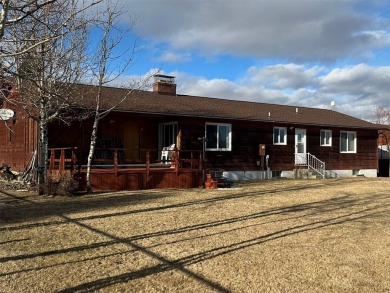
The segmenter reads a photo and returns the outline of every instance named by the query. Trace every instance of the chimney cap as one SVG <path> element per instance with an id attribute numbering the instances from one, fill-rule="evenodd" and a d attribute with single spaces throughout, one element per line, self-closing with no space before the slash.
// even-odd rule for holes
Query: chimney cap
<path id="1" fill-rule="evenodd" d="M 176 95 L 176 85 L 174 82 L 174 76 L 162 75 L 158 74 L 160 75 L 154 75 L 155 82 L 153 84 L 153 92 L 160 94 L 171 95 Z"/>
<path id="2" fill-rule="evenodd" d="M 158 74 L 157 74 L 153 76 L 155 80 L 155 82 L 170 83 L 174 84 L 175 77 L 173 76 Z"/>

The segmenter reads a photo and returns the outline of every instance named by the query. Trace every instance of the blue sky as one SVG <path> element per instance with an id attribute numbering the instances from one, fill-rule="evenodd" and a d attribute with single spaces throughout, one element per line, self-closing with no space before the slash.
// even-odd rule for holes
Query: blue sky
<path id="1" fill-rule="evenodd" d="M 176 76 L 177 93 L 221 98 L 331 109 L 330 102 L 335 101 L 335 110 L 368 120 L 373 120 L 375 106 L 382 105 L 390 106 L 390 0 L 179 0 L 123 0 L 122 4 L 128 12 L 123 18 L 124 25 L 131 19 L 138 19 L 133 31 L 140 36 L 137 45 L 141 50 L 136 56 L 136 60 L 131 69 L 120 80 L 125 80 L 137 76 L 144 76 L 154 69 L 160 69 L 161 73 Z"/>

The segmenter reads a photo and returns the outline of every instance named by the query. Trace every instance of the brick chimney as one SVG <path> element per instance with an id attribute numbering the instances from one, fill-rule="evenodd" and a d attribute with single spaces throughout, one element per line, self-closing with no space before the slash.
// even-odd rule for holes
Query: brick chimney
<path id="1" fill-rule="evenodd" d="M 155 83 L 154 81 L 153 88 L 153 92 L 160 94 L 167 95 L 176 95 L 176 85 L 174 81 L 175 77 L 171 76 L 163 75 L 154 75 Z"/>

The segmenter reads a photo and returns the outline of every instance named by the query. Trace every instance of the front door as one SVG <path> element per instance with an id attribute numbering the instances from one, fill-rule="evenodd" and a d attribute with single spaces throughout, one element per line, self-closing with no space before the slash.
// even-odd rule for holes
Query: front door
<path id="1" fill-rule="evenodd" d="M 306 147 L 306 129 L 296 129 L 295 132 L 295 164 L 298 165 L 305 165 L 307 164 Z"/>
<path id="2" fill-rule="evenodd" d="M 140 132 L 139 125 L 133 121 L 127 121 L 124 125 L 124 140 L 125 154 L 125 158 L 129 160 L 138 160 L 140 159 L 140 155 L 139 151 L 140 145 L 139 146 L 140 140 Z"/>

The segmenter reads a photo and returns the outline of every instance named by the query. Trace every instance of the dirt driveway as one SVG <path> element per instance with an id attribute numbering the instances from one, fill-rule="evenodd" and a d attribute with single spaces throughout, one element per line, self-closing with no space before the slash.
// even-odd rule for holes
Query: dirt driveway
<path id="1" fill-rule="evenodd" d="M 239 188 L 227 190 L 158 190 L 122 192 L 75 197 L 41 197 L 21 192 L 0 191 L 0 292 L 7 292 L 349 292 L 390 292 L 390 178 L 352 178 L 313 181 L 273 180 L 243 185 Z"/>

